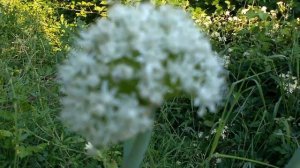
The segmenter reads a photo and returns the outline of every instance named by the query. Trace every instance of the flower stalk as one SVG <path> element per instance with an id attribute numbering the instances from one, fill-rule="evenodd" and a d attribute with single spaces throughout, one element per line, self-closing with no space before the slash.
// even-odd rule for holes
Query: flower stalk
<path id="1" fill-rule="evenodd" d="M 152 129 L 150 129 L 146 131 L 138 134 L 134 137 L 133 138 L 126 141 L 125 142 L 124 144 L 123 163 L 121 168 L 139 168 L 143 160 L 145 154 L 147 150 L 151 137 Z"/>

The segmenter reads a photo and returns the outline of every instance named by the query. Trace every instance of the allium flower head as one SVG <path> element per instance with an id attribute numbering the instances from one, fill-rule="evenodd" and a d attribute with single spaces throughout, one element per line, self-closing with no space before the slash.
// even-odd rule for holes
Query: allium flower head
<path id="1" fill-rule="evenodd" d="M 212 50 L 209 42 L 197 28 L 185 12 L 169 6 L 164 6 L 157 8 L 149 4 L 143 4 L 137 7 L 132 7 L 120 5 L 116 5 L 109 10 L 107 19 L 101 19 L 84 31 L 80 32 L 80 37 L 77 41 L 77 47 L 70 52 L 68 61 L 60 69 L 61 82 L 66 96 L 62 99 L 63 109 L 61 117 L 71 129 L 86 137 L 94 146 L 99 146 L 117 143 L 148 129 L 153 123 L 151 115 L 153 108 L 159 106 L 167 95 L 174 93 L 185 93 L 193 96 L 195 106 L 201 106 L 201 113 L 207 108 L 213 112 L 221 97 L 221 89 L 225 81 L 219 76 L 222 71 L 221 65 L 217 60 L 216 55 Z"/>

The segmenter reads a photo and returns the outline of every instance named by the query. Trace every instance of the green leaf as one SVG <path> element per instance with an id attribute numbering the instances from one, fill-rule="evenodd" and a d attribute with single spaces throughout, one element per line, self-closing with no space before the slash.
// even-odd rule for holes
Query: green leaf
<path id="1" fill-rule="evenodd" d="M 205 120 L 203 124 L 206 126 L 211 127 L 215 124 L 213 121 Z"/>
<path id="2" fill-rule="evenodd" d="M 2 138 L 9 137 L 13 136 L 13 133 L 9 132 L 11 131 L 4 130 L 0 130 L 0 140 Z"/>
<path id="3" fill-rule="evenodd" d="M 108 161 L 104 163 L 105 168 L 118 168 L 118 165 L 116 161 L 114 160 L 110 160 L 112 161 Z"/>
<path id="4" fill-rule="evenodd" d="M 5 120 L 10 121 L 14 119 L 14 116 L 12 112 L 6 111 L 0 111 L 0 118 Z"/>
<path id="5" fill-rule="evenodd" d="M 32 155 L 32 150 L 28 149 L 29 148 L 22 146 L 18 146 L 20 147 L 17 147 L 16 151 L 17 149 L 17 155 L 21 158 L 26 158 L 24 157 L 28 156 Z"/>
<path id="6" fill-rule="evenodd" d="M 28 149 L 29 149 L 33 152 L 36 153 L 38 153 L 42 151 L 47 147 L 47 143 L 42 143 L 36 146 L 29 146 Z"/>
<path id="7" fill-rule="evenodd" d="M 259 12 L 258 15 L 260 19 L 264 21 L 268 19 L 268 14 L 263 12 Z"/>
<path id="8" fill-rule="evenodd" d="M 17 155 L 21 158 L 25 158 L 25 157 L 33 155 L 34 153 L 38 153 L 44 150 L 47 145 L 46 143 L 41 143 L 43 144 L 40 144 L 36 146 L 27 146 L 29 147 L 21 146 L 17 147 Z"/>
<path id="9" fill-rule="evenodd" d="M 254 11 L 253 10 L 249 10 L 245 15 L 246 15 L 248 19 L 254 18 L 257 17 L 257 13 Z"/>
<path id="10" fill-rule="evenodd" d="M 100 12 L 104 10 L 106 8 L 97 6 L 93 9 L 96 10 L 98 12 Z"/>

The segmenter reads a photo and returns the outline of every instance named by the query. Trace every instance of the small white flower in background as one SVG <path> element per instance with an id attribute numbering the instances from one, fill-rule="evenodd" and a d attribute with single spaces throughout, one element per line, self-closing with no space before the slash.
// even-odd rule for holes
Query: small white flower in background
<path id="1" fill-rule="evenodd" d="M 262 12 L 266 13 L 267 7 L 266 6 L 262 6 L 261 9 Z"/>
<path id="2" fill-rule="evenodd" d="M 227 16 L 231 15 L 230 14 L 230 11 L 226 11 L 225 14 Z"/>
<path id="3" fill-rule="evenodd" d="M 137 7 L 118 5 L 113 6 L 108 13 L 108 19 L 101 19 L 81 33 L 77 41 L 77 46 L 70 52 L 68 60 L 60 67 L 59 74 L 62 86 L 62 91 L 65 95 L 62 100 L 63 110 L 60 117 L 71 129 L 86 137 L 88 141 L 96 147 L 105 146 L 123 141 L 150 128 L 153 123 L 152 112 L 154 108 L 160 106 L 166 96 L 171 93 L 179 93 L 183 92 L 194 97 L 194 105 L 200 106 L 199 111 L 203 112 L 207 109 L 214 113 L 217 104 L 221 100 L 225 82 L 221 76 L 223 72 L 222 65 L 218 62 L 216 54 L 212 50 L 208 39 L 196 28 L 194 23 L 184 11 L 168 6 L 155 7 L 149 4 L 143 4 Z M 92 145 L 88 144 L 87 149 Z"/>
<path id="4" fill-rule="evenodd" d="M 204 132 L 198 132 L 197 136 L 199 137 L 197 138 L 202 138 L 204 134 Z"/>
<path id="5" fill-rule="evenodd" d="M 206 16 L 205 19 L 204 24 L 201 20 L 201 24 L 202 24 L 206 27 L 210 27 L 213 22 L 212 21 L 212 20 L 210 16 Z"/>
<path id="6" fill-rule="evenodd" d="M 278 4 L 276 5 L 284 5 L 284 2 L 280 1 L 276 3 Z"/>
<path id="7" fill-rule="evenodd" d="M 217 158 L 216 161 L 217 165 L 218 164 L 222 162 L 222 159 L 221 158 Z"/>
<path id="8" fill-rule="evenodd" d="M 220 33 L 215 31 L 212 33 L 211 32 L 211 36 L 214 37 L 220 37 Z"/>
<path id="9" fill-rule="evenodd" d="M 277 23 L 273 25 L 273 29 L 276 30 L 278 30 L 280 27 L 281 26 Z"/>
<path id="10" fill-rule="evenodd" d="M 85 149 L 87 153 L 87 154 L 92 156 L 97 154 L 97 149 L 89 142 L 85 145 Z"/>
<path id="11" fill-rule="evenodd" d="M 225 139 L 226 137 L 226 133 L 228 130 L 228 126 L 224 126 L 223 131 L 222 129 L 221 135 L 222 139 Z M 217 130 L 216 129 L 212 129 L 214 130 L 211 130 L 211 135 L 212 135 L 216 134 Z"/>
<path id="12" fill-rule="evenodd" d="M 245 14 L 250 10 L 246 8 L 245 8 L 241 10 L 241 14 Z"/>
<path id="13" fill-rule="evenodd" d="M 272 18 L 276 18 L 277 16 L 278 11 L 276 10 L 270 10 L 270 15 L 271 13 Z"/>
<path id="14" fill-rule="evenodd" d="M 243 53 L 243 56 L 248 57 L 246 56 L 250 56 L 250 53 L 246 51 L 246 52 Z"/>
<path id="15" fill-rule="evenodd" d="M 181 165 L 181 162 L 180 161 L 176 161 L 177 166 L 178 165 Z"/>
<path id="16" fill-rule="evenodd" d="M 211 130 L 211 135 L 215 134 L 216 133 L 216 129 L 212 129 L 214 130 Z"/>
<path id="17" fill-rule="evenodd" d="M 291 121 L 295 120 L 295 118 L 291 116 L 290 115 L 287 119 L 287 121 Z"/>
<path id="18" fill-rule="evenodd" d="M 230 55 L 224 55 L 223 59 L 224 61 L 224 67 L 227 68 L 228 68 L 228 67 L 230 63 Z"/>
<path id="19" fill-rule="evenodd" d="M 225 139 L 227 135 L 226 134 L 227 130 L 228 132 L 228 126 L 224 126 L 224 127 L 221 134 L 222 139 Z"/>
<path id="20" fill-rule="evenodd" d="M 297 77 L 293 76 L 289 70 L 286 74 L 281 74 L 278 76 L 282 79 L 282 83 L 284 91 L 285 91 L 290 94 L 292 94 L 295 90 L 300 89 L 300 84 L 298 82 L 299 78 L 298 80 Z"/>
<path id="21" fill-rule="evenodd" d="M 218 37 L 218 40 L 221 42 L 226 42 L 226 40 L 227 40 L 225 36 L 221 37 Z"/>

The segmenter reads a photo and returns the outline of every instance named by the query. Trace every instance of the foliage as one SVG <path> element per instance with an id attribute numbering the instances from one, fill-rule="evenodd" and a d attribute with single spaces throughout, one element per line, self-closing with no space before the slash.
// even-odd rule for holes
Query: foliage
<path id="1" fill-rule="evenodd" d="M 168 100 L 156 114 L 157 121 L 154 128 L 154 134 L 143 167 L 203 167 L 209 165 L 213 167 L 263 167 L 260 162 L 283 167 L 291 158 L 295 150 L 299 147 L 300 81 L 300 35 L 299 31 L 300 23 L 298 1 L 287 1 L 279 3 L 272 1 L 248 1 L 244 0 L 230 1 L 155 0 L 156 5 L 171 4 L 179 6 L 189 12 L 199 27 L 210 37 L 215 49 L 224 59 L 224 65 L 228 71 L 228 81 L 229 89 L 224 103 L 217 114 L 210 114 L 202 118 L 196 117 L 196 109 L 191 102 L 190 98 L 180 97 Z M 94 167 L 98 165 L 106 167 L 114 166 L 120 162 L 120 145 L 100 152 L 95 159 L 85 155 L 84 146 L 86 142 L 83 138 L 68 131 L 57 119 L 58 113 L 61 109 L 59 102 L 60 95 L 56 81 L 56 67 L 64 58 L 65 53 L 72 42 L 72 38 L 77 32 L 77 28 L 84 28 L 97 17 L 105 17 L 106 6 L 104 2 L 98 1 L 48 1 L 44 0 L 24 1 L 18 1 L 0 0 L 0 86 L 1 91 L 0 100 L 0 166 L 7 167 Z M 135 3 L 130 0 L 122 3 Z"/>
<path id="2" fill-rule="evenodd" d="M 71 164 L 78 167 L 85 165 L 96 166 L 96 162 L 86 157 L 82 149 L 84 145 L 84 139 L 71 133 L 62 127 L 56 116 L 59 109 L 59 96 L 58 87 L 55 81 L 56 75 L 56 66 L 59 61 L 63 53 L 58 52 L 64 50 L 61 39 L 63 29 L 59 26 L 61 22 L 55 22 L 53 16 L 49 18 L 51 7 L 45 6 L 47 10 L 42 10 L 39 2 L 28 4 L 24 4 L 19 2 L 1 1 L 0 28 L 0 51 L 1 55 L 0 68 L 0 84 L 1 88 L 0 107 L 0 163 L 1 167 L 47 167 L 63 165 L 67 166 Z M 83 161 L 80 163 L 76 162 L 78 159 Z"/>
<path id="3" fill-rule="evenodd" d="M 86 22 L 87 23 L 93 22 L 94 19 L 100 16 L 105 18 L 106 14 L 108 5 L 106 1 L 94 0 L 90 0 L 86 1 L 80 0 L 64 1 L 60 2 L 57 0 L 53 0 L 53 4 L 56 8 L 58 13 L 66 18 L 67 21 L 71 23 L 79 19 Z"/>
<path id="4" fill-rule="evenodd" d="M 247 7 L 247 5 L 258 6 L 264 6 L 268 8 L 269 9 L 273 9 L 274 11 L 277 7 L 277 3 L 281 1 L 268 0 L 201 0 L 189 0 L 190 5 L 194 7 L 199 7 L 206 10 L 209 14 L 214 13 L 214 12 L 221 13 L 225 11 L 231 11 L 235 12 L 239 10 L 240 8 Z M 287 1 L 282 1 L 283 2 L 287 2 L 288 5 L 289 3 L 289 10 L 291 10 L 291 14 L 294 16 L 299 16 L 300 14 L 300 9 L 299 2 L 294 0 L 289 0 Z"/>

